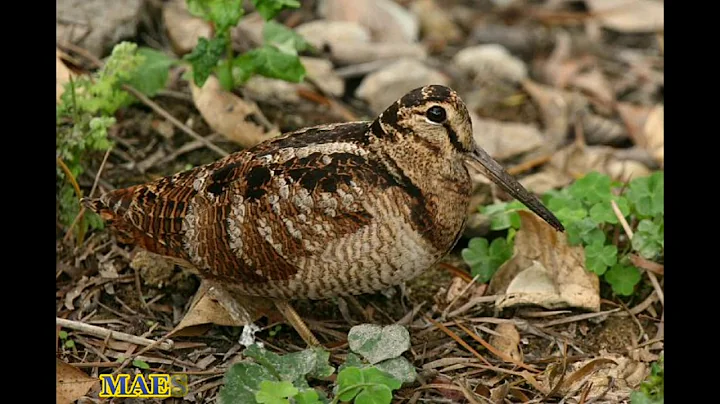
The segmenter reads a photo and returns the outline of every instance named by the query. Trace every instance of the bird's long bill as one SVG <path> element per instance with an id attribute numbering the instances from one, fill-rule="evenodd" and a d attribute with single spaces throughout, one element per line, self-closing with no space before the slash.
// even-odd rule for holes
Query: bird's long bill
<path id="1" fill-rule="evenodd" d="M 467 161 L 468 164 L 483 174 L 516 199 L 525 204 L 528 208 L 539 216 L 552 226 L 559 231 L 564 231 L 564 228 L 560 221 L 544 206 L 540 200 L 528 191 L 516 180 L 497 162 L 481 148 L 476 147 L 474 152 L 469 154 Z"/>

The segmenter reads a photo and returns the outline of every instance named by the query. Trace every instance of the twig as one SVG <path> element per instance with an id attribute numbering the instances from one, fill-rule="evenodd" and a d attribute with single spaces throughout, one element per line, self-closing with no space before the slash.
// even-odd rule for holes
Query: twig
<path id="1" fill-rule="evenodd" d="M 469 282 L 467 282 L 467 284 L 460 293 L 456 295 L 448 305 L 443 311 L 441 315 L 441 318 L 447 318 L 447 315 L 449 310 L 459 299 L 461 297 L 469 290 L 469 288 L 473 286 L 478 278 L 479 278 L 480 274 L 478 274 Z"/>
<path id="2" fill-rule="evenodd" d="M 432 319 L 432 318 L 427 317 L 425 318 L 438 328 L 445 333 L 479 359 L 488 366 L 492 366 L 492 364 L 480 354 L 475 350 L 466 342 L 460 338 L 457 334 L 444 325 Z"/>
<path id="3" fill-rule="evenodd" d="M 536 368 L 514 359 L 508 355 L 502 352 L 490 344 L 478 335 L 466 327 L 456 321 L 456 325 L 460 328 L 467 334 L 476 341 L 482 345 L 492 353 L 504 361 L 512 363 L 519 367 L 535 373 L 539 373 L 539 370 Z"/>
<path id="4" fill-rule="evenodd" d="M 611 200 L 611 205 L 614 212 L 616 216 L 620 222 L 626 234 L 631 241 L 634 235 L 624 216 L 621 212 L 618 206 L 614 200 Z M 662 305 L 664 306 L 664 294 L 655 274 L 655 273 L 645 270 L 655 290 Z"/>
<path id="5" fill-rule="evenodd" d="M 130 93 L 154 111 L 169 121 L 184 132 L 202 143 L 207 147 L 223 157 L 227 156 L 230 154 L 197 133 L 177 119 L 157 104 L 133 87 L 123 83 L 122 88 L 126 91 Z"/>
<path id="6" fill-rule="evenodd" d="M 88 197 L 92 197 L 94 193 L 99 182 L 100 176 L 103 170 L 109 155 L 112 149 L 111 146 L 106 152 L 97 173 L 96 174 L 93 185 L 89 194 L 88 193 Z M 81 206 L 79 211 L 66 233 L 64 237 L 64 241 L 68 241 L 73 228 L 77 225 L 84 215 L 86 210 L 85 206 Z M 77 197 L 82 197 L 79 193 Z"/>
<path id="7" fill-rule="evenodd" d="M 172 350 L 174 343 L 171 339 L 164 342 L 155 341 L 150 339 L 140 337 L 122 332 L 109 330 L 104 328 L 76 321 L 56 317 L 56 324 L 66 328 L 90 334 L 98 337 L 105 338 L 109 336 L 114 339 L 127 342 L 138 345 L 147 346 L 156 346 L 163 350 Z"/>

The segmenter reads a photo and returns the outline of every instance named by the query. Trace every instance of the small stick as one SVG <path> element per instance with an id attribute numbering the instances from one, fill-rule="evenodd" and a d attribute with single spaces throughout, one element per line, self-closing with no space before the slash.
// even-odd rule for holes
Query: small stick
<path id="1" fill-rule="evenodd" d="M 104 338 L 108 337 L 138 345 L 149 346 L 156 344 L 156 341 L 117 331 L 110 330 L 100 327 L 72 320 L 56 317 L 56 324 L 66 328 L 90 334 L 99 337 Z M 157 347 L 163 350 L 172 350 L 174 343 L 172 340 L 166 340 L 165 342 L 157 344 Z"/>
<path id="2" fill-rule="evenodd" d="M 207 139 L 203 137 L 181 122 L 157 104 L 136 89 L 126 84 L 122 84 L 122 88 L 134 96 L 157 113 L 162 116 L 184 132 L 205 145 L 205 146 L 214 151 L 222 157 L 229 156 L 228 152 L 222 149 Z"/>
<path id="3" fill-rule="evenodd" d="M 106 152 L 94 180 L 94 182 L 88 197 L 92 197 L 97 186 L 99 182 L 100 176 L 103 170 L 112 148 L 111 146 Z M 64 237 L 65 241 L 69 240 L 69 236 L 74 228 L 82 218 L 86 210 L 86 207 L 81 205 L 80 209 L 77 215 L 74 219 Z"/>
<path id="4" fill-rule="evenodd" d="M 632 240 L 634 234 L 631 229 L 621 212 L 618 206 L 614 200 L 610 200 L 612 208 L 616 216 L 621 223 L 624 230 L 630 240 Z M 664 307 L 664 294 L 655 274 L 655 273 L 645 270 L 654 288 L 657 293 L 658 298 Z"/>

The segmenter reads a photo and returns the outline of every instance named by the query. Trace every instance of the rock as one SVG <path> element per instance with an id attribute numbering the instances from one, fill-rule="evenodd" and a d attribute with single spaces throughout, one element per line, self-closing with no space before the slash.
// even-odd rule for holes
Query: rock
<path id="1" fill-rule="evenodd" d="M 317 85 L 323 91 L 328 94 L 338 97 L 344 95 L 345 85 L 344 80 L 337 76 L 333 69 L 333 64 L 329 61 L 325 59 L 308 57 L 300 57 L 301 61 L 307 72 L 307 77 L 313 81 L 313 84 Z"/>
<path id="2" fill-rule="evenodd" d="M 456 67 L 473 77 L 479 77 L 484 80 L 491 79 L 501 79 L 516 83 L 521 81 L 528 77 L 527 68 L 523 61 L 513 56 L 503 46 L 492 44 L 467 47 L 461 50 L 454 56 L 453 61 Z"/>
<path id="3" fill-rule="evenodd" d="M 134 38 L 137 33 L 137 28 L 144 6 L 144 0 L 117 0 L 113 1 L 99 0 L 56 0 L 56 41 L 67 41 L 84 48 L 94 55 L 100 58 L 108 54 L 114 45 L 126 39 Z"/>
<path id="4" fill-rule="evenodd" d="M 417 0 L 412 5 L 411 10 L 419 19 L 423 40 L 428 41 L 455 42 L 462 38 L 462 33 L 459 28 L 444 9 L 438 5 L 436 1 L 432 0 Z"/>
<path id="5" fill-rule="evenodd" d="M 504 122 L 481 118 L 471 112 L 470 114 L 473 126 L 473 135 L 476 143 L 495 159 L 502 160 L 535 150 L 542 145 L 544 139 L 540 131 L 537 127 L 523 123 L 509 122 Z"/>
<path id="6" fill-rule="evenodd" d="M 321 50 L 327 47 L 333 48 L 336 44 L 357 43 L 366 43 L 370 41 L 370 31 L 365 27 L 356 22 L 342 21 L 317 20 L 299 25 L 294 31 L 303 36 L 308 42 L 316 48 Z"/>
<path id="7" fill-rule="evenodd" d="M 349 21 L 356 22 L 368 28 L 372 34 L 373 40 L 377 42 L 400 42 L 411 43 L 417 41 L 419 30 L 419 23 L 417 17 L 395 2 L 390 0 L 334 0 L 330 1 L 321 1 L 320 12 L 327 19 L 333 21 Z"/>
<path id="8" fill-rule="evenodd" d="M 185 0 L 171 0 L 164 4 L 162 11 L 162 17 L 174 52 L 179 55 L 183 55 L 190 52 L 196 45 L 200 37 L 210 37 L 212 33 L 211 26 L 201 18 L 193 16 L 189 13 Z"/>
<path id="9" fill-rule="evenodd" d="M 402 59 L 365 77 L 355 92 L 355 96 L 368 102 L 373 112 L 378 114 L 410 90 L 426 85 L 434 84 L 449 85 L 450 79 L 441 73 L 424 65 L 421 61 L 410 59 Z"/>

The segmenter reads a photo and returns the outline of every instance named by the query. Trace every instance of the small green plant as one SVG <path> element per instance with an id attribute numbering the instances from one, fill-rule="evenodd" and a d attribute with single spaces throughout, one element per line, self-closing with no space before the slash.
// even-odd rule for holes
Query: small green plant
<path id="1" fill-rule="evenodd" d="M 661 355 L 658 361 L 651 365 L 651 372 L 646 379 L 640 386 L 639 390 L 632 393 L 630 397 L 632 404 L 664 404 L 664 357 Z"/>
<path id="2" fill-rule="evenodd" d="M 606 175 L 594 172 L 588 174 L 562 190 L 553 190 L 543 195 L 543 201 L 565 226 L 569 245 L 583 245 L 585 253 L 585 267 L 605 280 L 617 295 L 630 296 L 641 279 L 641 272 L 629 261 L 628 254 L 633 251 L 648 260 L 662 260 L 664 253 L 664 172 L 658 171 L 649 176 L 633 179 L 625 190 L 622 183 L 614 182 Z M 481 207 L 480 211 L 490 217 L 492 230 L 508 230 L 507 238 L 494 239 L 491 244 L 486 238 L 474 238 L 461 253 L 466 263 L 471 266 L 472 276 L 479 275 L 478 281 L 487 282 L 501 265 L 512 256 L 514 233 L 521 227 L 517 209 L 527 209 L 518 201 Z M 632 242 L 622 242 L 618 236 L 623 232 L 620 222 L 612 207 L 611 201 L 615 202 L 621 214 L 631 226 L 635 222 Z"/>
<path id="3" fill-rule="evenodd" d="M 255 74 L 295 82 L 302 81 L 306 72 L 297 53 L 310 49 L 310 45 L 301 37 L 285 26 L 271 20 L 285 8 L 296 8 L 300 6 L 300 2 L 296 0 L 252 0 L 253 5 L 266 22 L 263 29 L 263 45 L 237 56 L 233 53 L 230 31 L 239 21 L 243 15 L 243 0 L 186 0 L 190 13 L 212 23 L 214 27 L 214 34 L 212 38 L 200 38 L 195 48 L 184 58 L 192 64 L 193 78 L 196 85 L 202 86 L 210 75 L 215 73 L 224 89 L 230 90 L 243 83 Z"/>
<path id="4" fill-rule="evenodd" d="M 65 331 L 60 331 L 58 334 L 59 338 L 63 341 L 63 346 L 67 348 L 71 349 L 75 347 L 75 343 L 73 339 L 68 338 L 68 333 Z"/>
<path id="5" fill-rule="evenodd" d="M 358 404 L 389 404 L 392 400 L 392 392 L 400 388 L 403 382 L 412 382 L 416 377 L 415 369 L 401 354 L 409 348 L 409 335 L 405 329 L 399 326 L 382 327 L 371 325 L 353 326 L 348 337 L 351 349 L 356 348 L 358 354 L 349 353 L 345 362 L 339 368 L 331 399 L 324 391 L 310 386 L 307 379 L 327 380 L 335 372 L 335 368 L 329 365 L 329 353 L 321 348 L 312 348 L 284 355 L 278 355 L 252 344 L 244 351 L 244 355 L 253 361 L 246 360 L 235 364 L 225 374 L 225 386 L 220 390 L 219 403 L 303 404 L 335 404 L 341 402 L 352 402 Z M 393 346 L 388 345 L 392 340 Z"/>
<path id="6" fill-rule="evenodd" d="M 65 90 L 56 109 L 56 139 L 58 220 L 66 227 L 72 224 L 80 211 L 79 200 L 83 195 L 76 179 L 84 172 L 87 160 L 93 152 L 109 150 L 111 144 L 108 138 L 108 131 L 115 123 L 114 115 L 117 110 L 136 101 L 135 97 L 123 89 L 123 85 L 129 85 L 149 96 L 153 95 L 167 83 L 169 66 L 176 62 L 162 53 L 148 48 L 138 48 L 136 44 L 124 42 L 115 46 L 111 54 L 101 69 L 94 74 L 79 76 L 65 85 Z M 77 231 L 78 240 L 82 240 L 84 234 L 88 228 L 101 228 L 103 224 L 98 216 L 89 212 L 78 222 Z"/>

